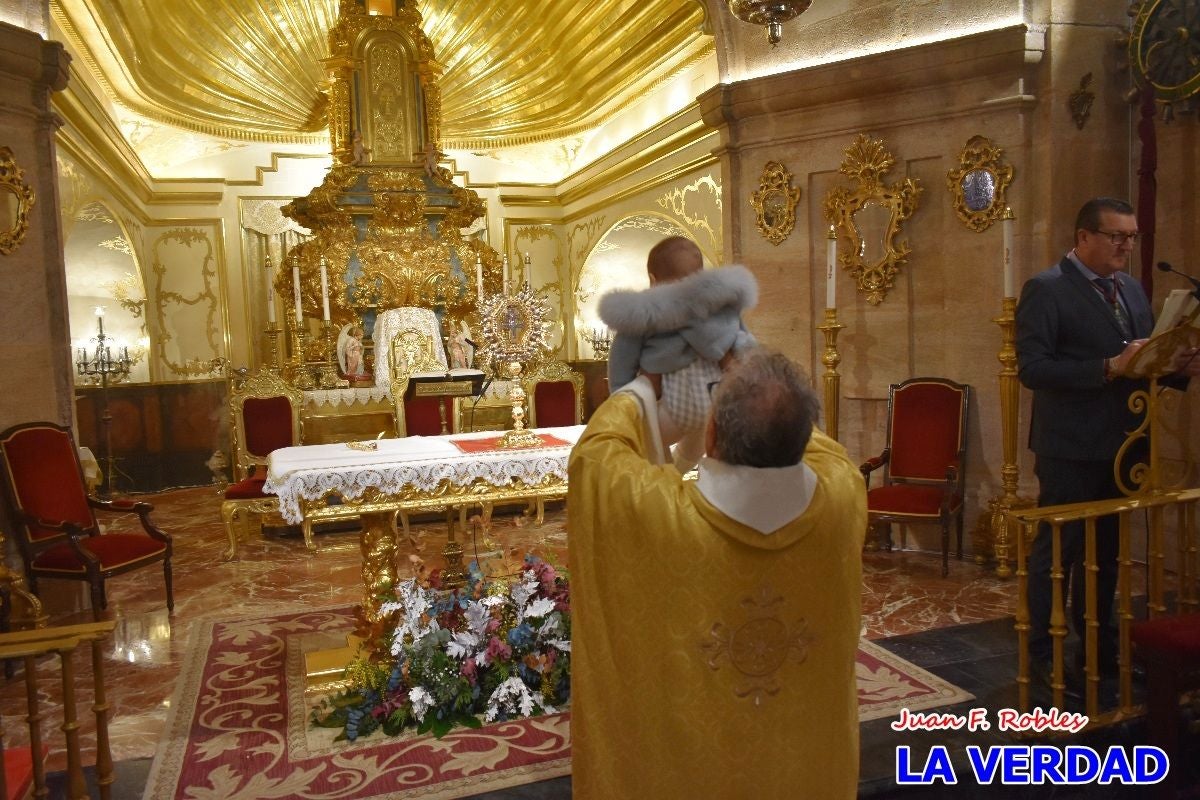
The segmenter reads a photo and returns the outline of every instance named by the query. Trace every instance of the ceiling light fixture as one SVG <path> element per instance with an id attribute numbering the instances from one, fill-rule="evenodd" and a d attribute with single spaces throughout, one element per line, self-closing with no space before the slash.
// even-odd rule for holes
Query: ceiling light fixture
<path id="1" fill-rule="evenodd" d="M 776 46 L 782 39 L 782 23 L 798 16 L 808 9 L 813 0 L 728 0 L 730 12 L 738 19 L 748 23 L 767 26 L 767 38 L 772 47 Z"/>

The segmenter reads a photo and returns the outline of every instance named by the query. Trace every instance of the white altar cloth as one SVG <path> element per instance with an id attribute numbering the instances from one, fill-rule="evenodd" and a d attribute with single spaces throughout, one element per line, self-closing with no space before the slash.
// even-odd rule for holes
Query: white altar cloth
<path id="1" fill-rule="evenodd" d="M 568 457 L 585 426 L 536 429 L 536 433 L 549 434 L 569 443 L 565 446 L 470 453 L 461 452 L 450 439 L 485 439 L 500 435 L 493 431 L 429 437 L 418 436 L 376 440 L 377 450 L 354 450 L 345 444 L 328 444 L 288 447 L 276 450 L 268 457 L 268 473 L 263 492 L 278 495 L 281 515 L 291 524 L 303 523 L 302 500 L 316 501 L 335 493 L 348 500 L 358 499 L 369 487 L 393 496 L 412 489 L 432 492 L 443 480 L 462 487 L 481 479 L 499 488 L 508 486 L 514 481 L 534 487 L 549 475 L 566 482 Z"/>

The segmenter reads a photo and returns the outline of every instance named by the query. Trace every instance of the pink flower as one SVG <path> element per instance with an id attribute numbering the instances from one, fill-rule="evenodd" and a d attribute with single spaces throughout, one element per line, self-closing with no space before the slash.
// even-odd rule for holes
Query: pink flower
<path id="1" fill-rule="evenodd" d="M 485 629 L 485 633 L 492 633 L 496 632 L 499 628 L 501 623 L 499 619 L 492 618 L 487 622 Z"/>
<path id="2" fill-rule="evenodd" d="M 461 674 L 468 679 L 471 684 L 475 685 L 477 681 L 477 666 L 473 657 L 464 660 L 461 667 Z"/>
<path id="3" fill-rule="evenodd" d="M 489 641 L 486 652 L 489 657 L 492 661 L 502 661 L 510 659 L 512 653 L 511 648 L 494 635 Z"/>

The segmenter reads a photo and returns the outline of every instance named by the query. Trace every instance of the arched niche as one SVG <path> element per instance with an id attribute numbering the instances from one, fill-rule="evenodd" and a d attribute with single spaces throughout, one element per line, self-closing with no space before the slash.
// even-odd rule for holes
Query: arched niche
<path id="1" fill-rule="evenodd" d="M 86 349 L 91 357 L 95 350 L 98 331 L 96 307 L 104 308 L 104 329 L 114 359 L 121 348 L 127 347 L 132 364 L 129 375 L 121 380 L 128 382 L 146 382 L 150 380 L 148 357 L 150 341 L 146 324 L 146 291 L 131 237 L 115 213 L 101 201 L 90 201 L 79 207 L 64 243 L 64 259 L 73 359 L 77 359 L 80 348 Z M 76 382 L 86 383 L 92 380 L 75 372 Z"/>
<path id="2" fill-rule="evenodd" d="M 594 349 L 588 341 L 590 332 L 604 329 L 597 312 L 598 301 L 603 294 L 618 289 L 645 289 L 650 285 L 646 269 L 647 256 L 655 244 L 670 236 L 682 236 L 695 241 L 691 233 L 677 222 L 665 215 L 649 212 L 640 212 L 622 218 L 603 235 L 584 260 L 577 283 L 575 325 L 580 356 L 595 357 Z M 715 265 L 711 254 L 697 242 L 703 256 L 705 269 Z"/>

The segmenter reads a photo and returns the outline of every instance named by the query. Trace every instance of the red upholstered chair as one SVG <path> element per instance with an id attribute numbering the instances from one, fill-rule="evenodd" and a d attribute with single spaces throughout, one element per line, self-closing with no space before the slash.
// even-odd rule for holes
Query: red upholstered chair
<path id="1" fill-rule="evenodd" d="M 957 558 L 962 559 L 962 545 L 966 432 L 970 387 L 947 379 L 920 377 L 890 386 L 887 443 L 882 453 L 859 467 L 868 485 L 869 524 L 940 524 L 942 529 L 943 577 L 948 573 L 949 527 L 952 517 L 957 522 Z M 884 466 L 883 484 L 870 489 L 870 472 Z"/>
<path id="2" fill-rule="evenodd" d="M 1176 797 L 1180 770 L 1177 758 L 1180 754 L 1180 729 L 1182 725 L 1180 710 L 1181 695 L 1200 686 L 1200 612 L 1171 617 L 1162 617 L 1132 624 L 1131 633 L 1135 659 L 1145 665 L 1147 694 L 1146 700 L 1149 742 L 1162 748 L 1171 760 L 1172 767 L 1166 778 L 1157 788 L 1156 797 Z"/>
<path id="3" fill-rule="evenodd" d="M 36 593 L 39 577 L 84 580 L 90 584 L 93 614 L 98 619 L 107 605 L 105 582 L 113 576 L 158 563 L 163 564 L 168 610 L 173 610 L 171 558 L 172 538 L 153 524 L 150 519 L 151 504 L 124 500 L 102 501 L 87 495 L 75 441 L 69 429 L 49 422 L 34 422 L 15 426 L 0 434 L 0 470 L 3 474 L 4 490 L 30 589 Z M 94 510 L 137 513 L 144 533 L 101 533 Z"/>
<path id="4" fill-rule="evenodd" d="M 267 457 L 276 449 L 300 444 L 302 440 L 301 414 L 303 394 L 277 375 L 264 372 L 235 380 L 230 399 L 235 467 L 237 481 L 227 488 L 222 506 L 222 516 L 229 543 L 222 557 L 228 560 L 236 556 L 239 538 L 235 523 L 240 518 L 255 514 L 283 524 L 283 520 L 278 515 L 278 498 L 263 492 L 266 475 Z"/>
<path id="5" fill-rule="evenodd" d="M 556 427 L 578 425 L 582 422 L 584 378 L 563 362 L 551 360 L 543 363 L 522 383 L 527 396 L 528 418 L 529 427 Z"/>

